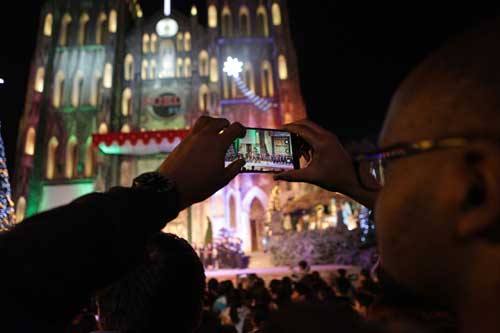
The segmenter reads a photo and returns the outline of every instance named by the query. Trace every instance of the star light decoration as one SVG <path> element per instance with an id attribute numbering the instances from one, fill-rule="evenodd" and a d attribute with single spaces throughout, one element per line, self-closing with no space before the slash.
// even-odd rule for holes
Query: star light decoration
<path id="1" fill-rule="evenodd" d="M 272 104 L 267 100 L 258 96 L 248 88 L 244 81 L 240 78 L 240 74 L 243 70 L 243 63 L 236 58 L 228 57 L 224 64 L 223 71 L 229 76 L 234 78 L 236 85 L 241 92 L 255 105 L 263 111 L 267 112 L 271 108 Z"/>
<path id="2" fill-rule="evenodd" d="M 239 78 L 239 74 L 242 72 L 243 66 L 243 62 L 241 62 L 236 58 L 228 57 L 224 65 L 223 71 L 228 74 L 228 76 L 236 78 Z"/>

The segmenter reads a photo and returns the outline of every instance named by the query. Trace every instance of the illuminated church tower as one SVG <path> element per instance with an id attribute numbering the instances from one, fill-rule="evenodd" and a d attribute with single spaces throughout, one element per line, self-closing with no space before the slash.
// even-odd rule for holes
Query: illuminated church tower
<path id="1" fill-rule="evenodd" d="M 186 134 L 190 127 L 201 114 L 227 118 L 248 126 L 275 128 L 283 124 L 306 116 L 300 90 L 295 52 L 291 40 L 286 0 L 207 0 L 208 26 L 199 25 L 199 9 L 193 5 L 188 16 L 174 11 L 167 17 L 163 11 L 145 18 L 138 0 L 60 0 L 48 1 L 42 11 L 37 47 L 34 55 L 23 117 L 21 121 L 15 182 L 15 199 L 23 217 L 67 202 L 85 193 L 104 190 L 116 185 L 129 186 L 136 175 L 154 169 Z M 245 174 L 239 176 L 227 187 L 205 202 L 186 209 L 168 228 L 196 243 L 203 242 L 209 218 L 213 224 L 215 234 L 223 227 L 243 238 L 246 251 L 260 251 L 265 224 L 269 222 L 269 197 L 275 184 L 269 175 Z M 246 96 L 221 69 L 228 56 L 239 58 L 244 63 L 241 78 L 250 91 L 272 107 L 266 111 Z"/>

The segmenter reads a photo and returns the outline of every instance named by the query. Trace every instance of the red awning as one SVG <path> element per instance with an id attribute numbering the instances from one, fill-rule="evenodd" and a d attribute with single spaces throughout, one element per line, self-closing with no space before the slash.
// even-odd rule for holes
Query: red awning
<path id="1" fill-rule="evenodd" d="M 172 152 L 179 143 L 187 136 L 190 131 L 188 130 L 168 130 L 164 131 L 152 131 L 144 132 L 118 133 L 96 134 L 93 135 L 93 145 L 99 148 L 103 153 L 111 155 L 149 155 L 159 153 L 167 153 Z"/>

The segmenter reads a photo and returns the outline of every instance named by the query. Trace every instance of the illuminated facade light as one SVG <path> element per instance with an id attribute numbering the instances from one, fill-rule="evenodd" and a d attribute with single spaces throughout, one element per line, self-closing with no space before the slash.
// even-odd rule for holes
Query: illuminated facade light
<path id="1" fill-rule="evenodd" d="M 0 85 L 1 85 L 5 84 L 5 80 L 2 78 L 0 78 Z"/>
<path id="2" fill-rule="evenodd" d="M 136 10 L 137 16 L 138 18 L 142 18 L 143 16 L 143 12 L 139 4 L 136 5 Z"/>
<path id="3" fill-rule="evenodd" d="M 224 67 L 223 71 L 229 76 L 236 78 L 240 76 L 239 75 L 242 71 L 243 67 L 243 63 L 241 62 L 236 58 L 228 57 L 225 63 L 224 62 Z"/>
<path id="4" fill-rule="evenodd" d="M 198 13 L 197 8 L 194 4 L 191 9 L 191 14 L 192 16 L 196 16 Z"/>

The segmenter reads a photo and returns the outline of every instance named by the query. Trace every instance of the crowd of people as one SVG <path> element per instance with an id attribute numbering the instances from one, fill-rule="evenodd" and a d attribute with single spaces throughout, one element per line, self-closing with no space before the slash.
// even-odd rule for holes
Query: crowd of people
<path id="1" fill-rule="evenodd" d="M 292 161 L 292 157 L 290 156 L 278 154 L 274 155 L 270 154 L 268 154 L 246 153 L 248 154 L 238 156 L 241 158 L 244 158 L 247 162 L 252 163 L 262 163 L 283 164 L 290 164 Z"/>
<path id="2" fill-rule="evenodd" d="M 242 241 L 240 238 L 231 236 L 221 236 L 216 239 L 214 245 L 211 243 L 201 246 L 193 245 L 194 249 L 198 254 L 202 263 L 205 268 L 210 270 L 215 269 L 232 269 L 247 268 L 249 264 L 250 258 L 249 256 L 245 255 L 242 249 Z"/>
<path id="3" fill-rule="evenodd" d="M 196 333 L 237 333 L 266 332 L 275 322 L 274 315 L 279 311 L 294 305 L 325 305 L 334 304 L 354 316 L 359 315 L 365 317 L 368 306 L 373 302 L 380 289 L 367 270 L 363 270 L 358 287 L 354 287 L 353 283 L 346 275 L 346 271 L 341 269 L 328 281 L 322 278 L 318 272 L 304 273 L 300 278 L 286 277 L 271 280 L 268 285 L 261 277 L 251 273 L 247 276 L 237 276 L 235 285 L 231 280 L 226 280 L 219 283 L 216 279 L 209 279 L 203 301 L 204 305 L 201 325 Z"/>
<path id="4" fill-rule="evenodd" d="M 500 44 L 500 19 L 451 41 L 432 55 L 405 80 L 394 97 L 380 137 L 381 150 L 352 157 L 348 155 L 335 135 L 306 119 L 284 127 L 309 142 L 311 149 L 306 167 L 276 175 L 275 180 L 311 183 L 349 196 L 373 211 L 381 260 L 377 275 L 382 292 L 366 274 L 365 290 L 352 290 L 347 272 L 339 271 L 331 287 L 316 273 L 300 272 L 298 281 L 276 280 L 267 286 L 256 276 L 241 278 L 236 286 L 227 281 L 218 285 L 213 279 L 205 289 L 204 268 L 197 254 L 185 240 L 159 232 L 185 208 L 205 200 L 225 186 L 239 173 L 246 161 L 239 159 L 225 167 L 224 154 L 237 137 L 245 137 L 246 129 L 240 124 L 203 116 L 195 123 L 190 133 L 165 160 L 157 171 L 140 175 L 130 188 L 117 187 L 103 193 L 92 193 L 63 206 L 29 217 L 10 231 L 0 234 L 1 273 L 0 324 L 2 332 L 63 332 L 90 299 L 94 299 L 98 310 L 97 320 L 100 331 L 192 333 L 219 324 L 218 332 L 294 333 L 299 332 L 499 332 L 498 301 L 500 290 L 500 217 Z M 379 171 L 376 175 L 371 174 L 368 166 L 376 166 Z"/>

